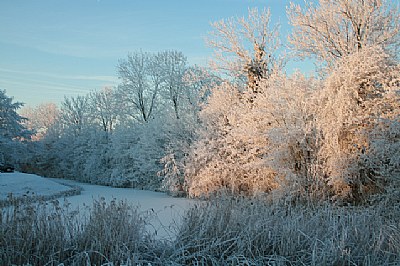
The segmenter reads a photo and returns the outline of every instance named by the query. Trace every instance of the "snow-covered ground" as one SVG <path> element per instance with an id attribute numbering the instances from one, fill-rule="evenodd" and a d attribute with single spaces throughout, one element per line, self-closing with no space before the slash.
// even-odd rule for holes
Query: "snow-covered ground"
<path id="1" fill-rule="evenodd" d="M 7 200 L 11 195 L 13 198 L 34 197 L 48 197 L 52 195 L 59 195 L 63 193 L 71 190 L 71 186 L 66 186 L 61 184 L 36 175 L 16 172 L 12 173 L 0 173 L 0 201 Z"/>
<path id="2" fill-rule="evenodd" d="M 173 229 L 180 223 L 184 211 L 190 208 L 195 201 L 183 198 L 174 198 L 169 196 L 164 193 L 124 188 L 115 188 L 81 183 L 70 180 L 45 178 L 36 175 L 14 172 L 16 173 L 0 173 L 0 200 L 4 200 L 11 192 L 15 197 L 26 195 L 46 196 L 57 195 L 70 190 L 74 187 L 78 186 L 82 188 L 81 194 L 65 198 L 71 204 L 70 209 L 76 209 L 85 210 L 92 205 L 93 201 L 103 198 L 108 202 L 113 199 L 120 200 L 139 206 L 141 211 L 150 213 L 152 218 L 148 221 L 149 225 L 149 230 L 154 230 L 159 238 L 166 238 L 173 237 L 174 233 Z"/>

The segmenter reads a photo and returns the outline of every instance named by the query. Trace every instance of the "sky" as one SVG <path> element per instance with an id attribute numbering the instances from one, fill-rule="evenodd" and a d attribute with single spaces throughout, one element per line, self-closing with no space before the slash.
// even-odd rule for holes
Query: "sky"
<path id="1" fill-rule="evenodd" d="M 273 23 L 280 23 L 283 37 L 290 29 L 287 24 L 286 13 L 287 0 L 109 0 L 0 0 L 0 89 L 5 89 L 8 96 L 14 97 L 14 101 L 22 102 L 29 106 L 35 106 L 41 103 L 51 102 L 59 104 L 65 97 L 84 95 L 92 91 L 99 90 L 106 86 L 118 86 L 118 80 L 116 67 L 120 59 L 126 58 L 128 54 L 136 51 L 157 52 L 167 50 L 175 50 L 183 52 L 191 65 L 197 64 L 205 66 L 213 51 L 205 44 L 205 38 L 212 29 L 210 22 L 228 18 L 247 15 L 248 8 L 254 7 L 271 9 Z"/>

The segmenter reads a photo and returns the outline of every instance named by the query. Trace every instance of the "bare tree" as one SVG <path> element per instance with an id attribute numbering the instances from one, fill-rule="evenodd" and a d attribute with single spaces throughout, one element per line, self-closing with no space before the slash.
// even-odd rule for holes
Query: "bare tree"
<path id="1" fill-rule="evenodd" d="M 212 63 L 214 67 L 220 70 L 226 71 L 226 73 L 236 78 L 244 75 L 247 79 L 247 83 L 250 89 L 255 92 L 258 90 L 258 83 L 261 79 L 266 78 L 270 75 L 271 71 L 278 67 L 281 63 L 278 59 L 276 52 L 280 44 L 278 29 L 278 25 L 271 27 L 270 22 L 270 11 L 265 9 L 260 12 L 255 8 L 249 10 L 248 17 L 234 18 L 218 21 L 211 24 L 214 28 L 208 41 L 209 45 L 215 48 L 215 57 L 216 61 Z"/>
<path id="2" fill-rule="evenodd" d="M 185 89 L 184 78 L 185 73 L 188 67 L 187 64 L 187 59 L 182 52 L 174 51 L 166 51 L 159 53 L 156 57 L 156 64 L 161 65 L 163 73 L 165 90 L 167 94 L 166 98 L 167 97 L 172 103 L 176 118 L 179 119 L 179 109 L 180 99 L 183 94 Z"/>
<path id="3" fill-rule="evenodd" d="M 104 87 L 102 91 L 91 93 L 90 98 L 92 102 L 93 112 L 94 118 L 99 121 L 101 125 L 104 132 L 111 132 L 115 128 L 119 111 L 120 104 L 118 102 L 116 98 L 116 94 L 114 89 L 110 87 Z"/>
<path id="4" fill-rule="evenodd" d="M 130 54 L 127 59 L 120 61 L 117 67 L 119 76 L 122 82 L 122 83 L 119 87 L 119 93 L 125 103 L 127 108 L 131 110 L 131 115 L 133 118 L 146 123 L 152 116 L 156 105 L 157 98 L 161 89 L 161 84 L 163 80 L 160 69 L 155 67 L 154 61 L 154 56 L 148 53 L 140 52 L 135 52 L 137 53 Z"/>
<path id="5" fill-rule="evenodd" d="M 380 46 L 384 48 L 389 54 L 396 56 L 400 42 L 400 15 L 398 6 L 391 5 L 389 1 L 385 0 L 319 0 L 317 6 L 312 2 L 306 1 L 304 7 L 291 3 L 287 11 L 289 20 L 294 29 L 292 34 L 289 38 L 289 42 L 293 47 L 302 56 L 314 56 L 321 62 L 331 66 L 339 59 L 358 51 L 365 47 Z"/>
<path id="6" fill-rule="evenodd" d="M 91 120 L 90 108 L 89 101 L 89 97 L 85 96 L 78 96 L 76 97 L 71 97 L 69 98 L 65 97 L 64 101 L 61 106 L 60 115 L 60 119 L 63 126 L 72 130 L 75 136 L 79 136 L 83 129 L 90 124 Z"/>

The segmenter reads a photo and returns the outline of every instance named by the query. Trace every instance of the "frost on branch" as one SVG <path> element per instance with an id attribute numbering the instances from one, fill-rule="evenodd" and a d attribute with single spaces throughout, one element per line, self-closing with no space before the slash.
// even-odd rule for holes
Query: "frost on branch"
<path id="1" fill-rule="evenodd" d="M 193 144 L 186 162 L 185 177 L 188 183 L 190 196 L 208 196 L 222 189 L 230 193 L 252 195 L 267 192 L 276 187 L 273 171 L 262 163 L 265 152 L 267 140 L 263 132 L 263 127 L 269 127 L 270 123 L 261 123 L 264 114 L 258 112 L 254 102 L 250 105 L 245 94 L 239 92 L 233 84 L 225 83 L 214 89 L 207 103 L 200 114 L 202 124 L 199 130 L 197 141 Z M 264 118 L 269 121 L 269 116 Z"/>
<path id="2" fill-rule="evenodd" d="M 289 37 L 289 41 L 293 48 L 302 56 L 316 56 L 321 63 L 325 63 L 330 67 L 334 66 L 335 62 L 342 58 L 369 47 L 378 46 L 384 47 L 386 52 L 393 56 L 398 56 L 400 40 L 400 13 L 398 7 L 386 0 L 321 0 L 316 4 L 312 2 L 306 1 L 304 7 L 291 3 L 287 11 L 288 17 L 291 24 L 294 27 L 293 32 Z"/>
<path id="3" fill-rule="evenodd" d="M 399 100 L 399 67 L 382 48 L 367 48 L 348 56 L 337 62 L 335 71 L 323 80 L 309 79 L 298 73 L 288 76 L 276 73 L 258 84 L 264 90 L 249 104 L 248 93 L 239 91 L 236 86 L 226 83 L 214 89 L 209 100 L 200 113 L 202 124 L 200 131 L 186 162 L 185 177 L 191 196 L 208 195 L 222 189 L 235 194 L 244 193 L 251 195 L 272 191 L 276 191 L 292 198 L 332 199 L 342 201 L 360 201 L 366 199 L 368 195 L 384 191 L 387 185 L 393 183 L 398 172 L 398 142 Z"/>
<path id="4" fill-rule="evenodd" d="M 387 119 L 395 121 L 399 119 L 399 77 L 399 67 L 383 49 L 376 47 L 363 50 L 345 58 L 337 65 L 337 70 L 330 75 L 325 82 L 325 87 L 321 94 L 322 108 L 319 112 L 317 127 L 320 131 L 324 140 L 321 149 L 321 155 L 325 163 L 324 171 L 335 194 L 356 199 L 376 190 L 380 187 L 379 181 L 381 176 L 378 170 L 367 163 L 364 159 L 373 156 L 370 145 L 375 142 L 376 131 L 382 127 L 382 121 Z M 380 134 L 387 135 L 382 131 Z"/>
<path id="5" fill-rule="evenodd" d="M 271 26 L 270 20 L 271 16 L 269 10 L 265 9 L 259 12 L 257 8 L 249 9 L 248 17 L 234 18 L 219 21 L 212 23 L 214 30 L 210 35 L 208 42 L 210 46 L 215 48 L 215 58 L 212 64 L 215 68 L 238 80 L 244 80 L 247 88 L 254 92 L 258 92 L 259 89 L 258 84 L 260 80 L 268 78 L 271 72 L 281 67 L 282 61 L 277 55 L 277 50 L 280 45 L 278 25 Z"/>

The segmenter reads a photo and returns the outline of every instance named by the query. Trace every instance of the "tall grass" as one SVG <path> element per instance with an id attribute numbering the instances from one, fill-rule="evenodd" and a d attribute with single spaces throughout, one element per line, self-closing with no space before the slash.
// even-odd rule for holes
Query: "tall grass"
<path id="1" fill-rule="evenodd" d="M 138 262 L 140 258 L 135 254 L 144 253 L 151 242 L 146 238 L 145 223 L 146 216 L 139 211 L 137 207 L 133 207 L 124 202 L 113 201 L 106 203 L 103 198 L 94 202 L 90 212 L 86 215 L 87 211 L 71 210 L 67 202 L 61 203 L 57 200 L 35 204 L 17 202 L 13 205 L 3 209 L 1 213 L 0 240 L 0 265 L 103 265 L 111 262 L 118 265 L 130 260 Z"/>
<path id="2" fill-rule="evenodd" d="M 191 209 L 187 214 L 184 222 L 176 241 L 176 249 L 181 251 L 176 256 L 176 261 L 183 265 L 359 265 L 400 265 L 400 234 L 399 207 L 394 207 L 389 211 L 386 206 L 362 207 L 338 207 L 328 203 L 315 205 L 266 204 L 264 200 L 220 197 Z"/>
<path id="3" fill-rule="evenodd" d="M 186 213 L 180 226 L 175 233 L 175 239 L 159 240 L 147 230 L 146 224 L 149 219 L 148 214 L 139 211 L 138 208 L 121 201 L 105 202 L 103 198 L 95 202 L 86 216 L 87 210 L 71 210 L 67 202 L 61 203 L 56 200 L 48 203 L 18 204 L 4 208 L 1 213 L 0 236 L 0 265 L 400 265 L 400 210 L 397 205 L 389 204 L 382 201 L 376 205 L 359 207 L 350 206 L 340 207 L 329 203 L 309 204 L 294 204 L 287 202 L 269 202 L 264 199 L 254 199 L 239 197 L 219 196 L 206 202 L 200 202 Z"/>

